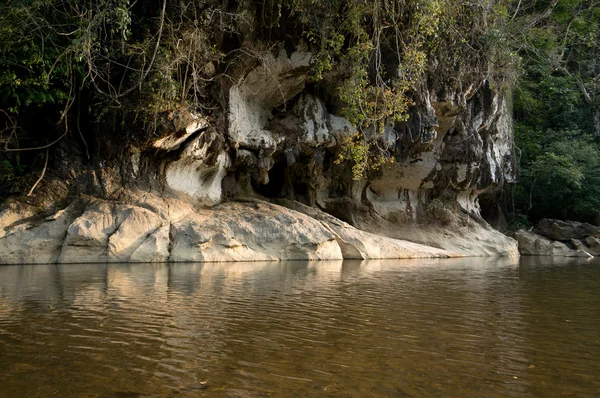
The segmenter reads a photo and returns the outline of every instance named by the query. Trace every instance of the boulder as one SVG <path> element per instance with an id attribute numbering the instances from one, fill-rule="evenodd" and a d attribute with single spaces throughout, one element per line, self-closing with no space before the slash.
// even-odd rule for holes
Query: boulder
<path id="1" fill-rule="evenodd" d="M 576 257 L 592 257 L 589 253 L 583 250 L 576 250 L 572 249 L 562 242 L 554 241 L 536 233 L 523 230 L 520 230 L 515 233 L 515 239 L 517 240 L 520 254 L 530 256 L 553 256 Z"/>
<path id="2" fill-rule="evenodd" d="M 46 218 L 40 223 L 23 223 L 7 228 L 3 237 L 0 237 L 0 262 L 6 264 L 53 263 L 57 261 L 68 229 L 79 214 L 79 205 L 75 202 L 68 207 L 59 211 L 52 216 Z"/>
<path id="3" fill-rule="evenodd" d="M 539 233 L 553 240 L 564 241 L 569 241 L 572 239 L 582 239 L 591 236 L 600 237 L 600 228 L 587 223 L 582 223 L 574 221 L 564 221 L 552 219 L 541 219 L 535 227 L 535 228 Z"/>
<path id="4" fill-rule="evenodd" d="M 262 261 L 283 260 L 339 260 L 344 259 L 449 257 L 453 255 L 444 250 L 361 231 L 324 213 L 310 214 L 262 201 L 230 202 L 209 209 L 190 206 L 188 195 L 177 199 L 145 194 L 136 202 L 136 195 L 130 195 L 130 203 L 93 199 L 76 200 L 72 205 L 47 218 L 40 218 L 37 223 L 27 222 L 8 227 L 0 241 L 0 262 L 8 264 L 41 263 L 146 262 L 168 262 Z"/>
<path id="5" fill-rule="evenodd" d="M 588 237 L 583 240 L 583 242 L 587 248 L 586 252 L 587 251 L 591 254 L 595 256 L 596 256 L 600 255 L 600 239 L 593 237 Z"/>

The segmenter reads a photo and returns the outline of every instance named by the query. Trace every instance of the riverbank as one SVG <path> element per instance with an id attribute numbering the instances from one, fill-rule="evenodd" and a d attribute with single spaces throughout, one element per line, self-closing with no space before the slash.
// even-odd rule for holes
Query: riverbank
<path id="1" fill-rule="evenodd" d="M 152 193 L 131 191 L 122 194 L 119 200 L 105 200 L 85 195 L 77 196 L 61 209 L 55 202 L 44 210 L 13 201 L 0 214 L 0 263 L 9 264 L 46 263 L 153 262 L 205 262 L 238 261 L 374 259 L 439 258 L 473 256 L 518 256 L 516 242 L 482 223 L 472 220 L 467 223 L 460 219 L 447 226 L 392 223 L 377 216 L 376 211 L 366 217 L 360 203 L 347 208 L 347 215 L 360 225 L 360 229 L 321 210 L 290 201 L 280 200 L 279 204 L 257 199 L 224 203 L 211 208 L 198 207 L 191 198 L 174 194 L 160 196 Z"/>

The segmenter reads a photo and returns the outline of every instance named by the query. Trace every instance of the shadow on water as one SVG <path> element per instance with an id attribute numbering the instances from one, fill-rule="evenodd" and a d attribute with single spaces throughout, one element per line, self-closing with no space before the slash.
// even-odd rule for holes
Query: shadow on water
<path id="1" fill-rule="evenodd" d="M 594 396 L 600 389 L 600 267 L 600 262 L 549 258 L 469 258 L 465 259 L 426 260 L 176 264 L 119 264 L 14 266 L 0 267 L 0 382 L 3 387 L 2 396 L 206 396 L 462 396 Z"/>

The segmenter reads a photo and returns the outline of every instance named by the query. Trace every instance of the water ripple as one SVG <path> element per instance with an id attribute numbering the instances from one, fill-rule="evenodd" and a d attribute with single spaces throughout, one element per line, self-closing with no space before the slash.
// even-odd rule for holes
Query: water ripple
<path id="1" fill-rule="evenodd" d="M 0 396 L 197 396 L 203 394 L 213 396 L 406 396 L 517 397 L 566 395 L 592 397 L 600 390 L 600 271 L 599 262 L 546 262 L 524 261 L 519 265 L 509 260 L 460 259 L 454 260 L 288 263 L 139 265 L 78 265 L 1 267 L 0 272 Z"/>

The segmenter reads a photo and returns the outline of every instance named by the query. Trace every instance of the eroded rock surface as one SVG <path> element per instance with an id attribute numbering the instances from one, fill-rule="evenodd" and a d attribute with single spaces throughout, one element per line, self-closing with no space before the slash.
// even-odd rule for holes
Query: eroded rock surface
<path id="1" fill-rule="evenodd" d="M 531 231 L 520 230 L 515 233 L 515 239 L 517 240 L 520 254 L 530 256 L 552 256 L 575 257 L 592 257 L 588 249 L 582 245 L 580 241 L 574 242 L 571 247 L 564 243 L 559 241 L 548 239 L 547 237 Z"/>
<path id="2" fill-rule="evenodd" d="M 46 218 L 4 227 L 5 236 L 0 239 L 0 262 L 7 264 L 43 263 L 136 262 L 192 262 L 298 260 L 337 260 L 345 258 L 404 258 L 447 257 L 458 255 L 448 251 L 364 232 L 323 213 L 318 218 L 281 206 L 261 201 L 225 203 L 209 209 L 195 208 L 186 197 L 163 199 L 154 195 L 140 194 L 130 196 L 130 203 L 103 200 L 95 198 L 80 198 L 70 206 Z"/>
<path id="3" fill-rule="evenodd" d="M 551 239 L 561 241 L 568 241 L 572 239 L 583 239 L 587 237 L 600 237 L 600 228 L 587 223 L 582 223 L 574 221 L 566 221 L 551 219 L 542 219 L 536 224 L 535 229 L 541 234 Z"/>
<path id="4" fill-rule="evenodd" d="M 313 55 L 299 50 L 287 52 L 282 46 L 276 54 L 268 51 L 240 61 L 223 84 L 218 111 L 205 115 L 183 108 L 169 111 L 151 134 L 143 135 L 147 141 L 120 147 L 118 154 L 107 144 L 105 157 L 87 167 L 83 160 L 64 162 L 56 180 L 66 188 L 58 201 L 72 204 L 44 219 L 39 211 L 10 205 L 0 208 L 0 263 L 44 262 L 253 261 L 289 259 L 398 258 L 465 256 L 517 256 L 517 242 L 490 228 L 481 216 L 479 196 L 496 192 L 506 183 L 513 183 L 516 176 L 511 113 L 507 99 L 491 90 L 485 81 L 473 82 L 465 92 L 424 85 L 405 122 L 382 121 L 381 126 L 361 133 L 375 137 L 372 147 L 394 161 L 358 177 L 352 173 L 353 160 L 340 160 L 350 141 L 360 131 L 342 116 L 342 106 L 326 92 L 339 86 L 343 71 L 319 88 L 309 77 Z"/>
<path id="5" fill-rule="evenodd" d="M 532 231 L 528 231 L 520 230 L 514 235 L 519 244 L 519 250 L 521 254 L 535 256 L 555 256 L 578 257 L 590 257 L 600 255 L 600 228 L 587 223 L 583 223 L 572 221 L 566 221 L 551 219 L 541 219 Z"/>

